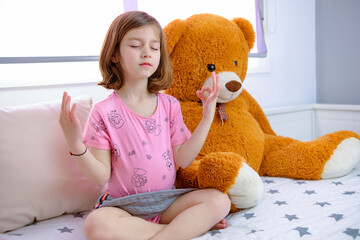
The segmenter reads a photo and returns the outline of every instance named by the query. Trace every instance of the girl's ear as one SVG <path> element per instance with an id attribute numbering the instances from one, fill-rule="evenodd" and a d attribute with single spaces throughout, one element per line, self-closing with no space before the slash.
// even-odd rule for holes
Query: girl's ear
<path id="1" fill-rule="evenodd" d="M 114 63 L 118 63 L 119 61 L 118 53 L 117 55 L 115 52 L 111 58 L 111 61 Z"/>

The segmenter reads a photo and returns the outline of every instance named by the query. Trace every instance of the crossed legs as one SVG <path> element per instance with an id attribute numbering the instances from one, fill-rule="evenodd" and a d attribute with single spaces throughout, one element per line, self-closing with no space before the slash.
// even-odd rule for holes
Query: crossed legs
<path id="1" fill-rule="evenodd" d="M 181 196 L 171 204 L 169 208 L 164 211 L 161 215 L 160 224 L 152 223 L 137 217 L 133 217 L 128 213 L 118 208 L 110 207 L 103 207 L 92 212 L 87 218 L 84 225 L 84 233 L 88 240 L 116 240 L 124 239 L 128 240 L 133 239 L 189 239 L 199 236 L 207 231 L 225 217 L 229 213 L 230 207 L 230 201 L 227 195 L 215 189 L 203 189 L 187 193 Z"/>

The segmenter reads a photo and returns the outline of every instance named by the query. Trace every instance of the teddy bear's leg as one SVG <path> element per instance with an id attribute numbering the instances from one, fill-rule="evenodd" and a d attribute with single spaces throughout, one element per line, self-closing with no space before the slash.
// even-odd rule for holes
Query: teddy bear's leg
<path id="1" fill-rule="evenodd" d="M 335 178 L 338 177 L 343 176 L 349 173 L 360 159 L 360 140 L 354 137 L 350 137 L 342 141 L 337 147 L 334 151 L 330 158 L 325 164 L 324 169 L 321 175 L 322 180 L 323 179 Z"/>
<path id="2" fill-rule="evenodd" d="M 198 182 L 200 188 L 215 188 L 223 192 L 227 192 L 231 200 L 232 204 L 234 204 L 236 208 L 241 209 L 248 208 L 256 205 L 262 200 L 264 188 L 259 174 L 246 164 L 244 159 L 238 154 L 230 152 L 217 152 L 206 155 L 201 161 L 198 172 Z"/>
<path id="3" fill-rule="evenodd" d="M 234 183 L 228 191 L 228 193 L 232 203 L 234 204 L 236 208 L 241 209 L 249 208 L 254 206 L 258 204 L 262 200 L 263 196 L 264 188 L 263 183 L 260 177 L 257 172 L 256 172 L 250 167 L 245 163 L 244 163 L 242 168 L 239 170 L 238 175 Z"/>
<path id="4" fill-rule="evenodd" d="M 343 176 L 349 173 L 360 159 L 360 136 L 353 132 L 345 131 L 331 133 L 308 142 L 302 142 L 278 136 L 266 136 L 265 153 L 259 173 L 262 175 L 284 177 L 288 177 L 298 179 L 304 179 L 315 180 L 327 178 L 334 178 Z"/>

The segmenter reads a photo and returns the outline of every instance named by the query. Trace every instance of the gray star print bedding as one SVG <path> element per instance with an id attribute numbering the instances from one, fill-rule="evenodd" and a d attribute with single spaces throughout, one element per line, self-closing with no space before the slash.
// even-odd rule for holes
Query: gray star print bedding
<path id="1" fill-rule="evenodd" d="M 265 189 L 264 198 L 260 204 L 252 208 L 227 216 L 229 227 L 222 230 L 210 231 L 201 236 L 193 239 L 197 240 L 236 239 L 290 239 L 322 239 L 333 240 L 360 239 L 360 162 L 348 175 L 336 179 L 316 181 L 307 181 L 282 178 L 262 177 Z M 0 239 L 5 240 L 77 240 L 85 240 L 82 230 L 82 225 L 88 213 L 67 214 L 60 217 L 40 222 L 0 235 Z"/>

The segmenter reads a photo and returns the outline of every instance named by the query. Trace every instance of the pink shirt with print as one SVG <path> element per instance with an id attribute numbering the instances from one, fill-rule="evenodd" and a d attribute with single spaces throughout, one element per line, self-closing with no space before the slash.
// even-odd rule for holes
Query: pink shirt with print
<path id="1" fill-rule="evenodd" d="M 172 147 L 178 145 L 182 144 L 192 135 L 184 123 L 179 102 L 174 97 L 161 93 L 157 93 L 157 108 L 154 114 L 149 117 L 143 117 L 136 114 L 129 109 L 122 101 L 115 91 L 109 97 L 95 105 L 92 110 L 84 130 L 84 141 L 87 146 L 102 149 L 111 149 L 111 175 L 107 187 L 107 193 L 116 198 L 139 193 L 172 189 L 173 188 L 176 175 L 176 167 L 174 161 Z"/>

